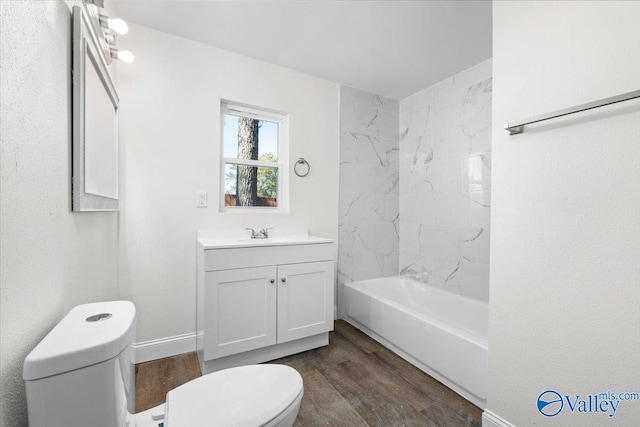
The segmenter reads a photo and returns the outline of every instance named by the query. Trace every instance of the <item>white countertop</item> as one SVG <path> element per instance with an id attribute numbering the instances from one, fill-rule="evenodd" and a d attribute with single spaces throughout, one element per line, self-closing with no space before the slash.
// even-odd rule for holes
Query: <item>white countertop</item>
<path id="1" fill-rule="evenodd" d="M 325 243 L 333 243 L 332 239 L 309 235 L 307 230 L 301 229 L 271 229 L 269 232 L 269 238 L 262 238 L 250 239 L 251 232 L 247 230 L 223 230 L 199 231 L 197 242 L 205 249 L 241 248 L 246 247 L 278 246 L 318 244 Z"/>

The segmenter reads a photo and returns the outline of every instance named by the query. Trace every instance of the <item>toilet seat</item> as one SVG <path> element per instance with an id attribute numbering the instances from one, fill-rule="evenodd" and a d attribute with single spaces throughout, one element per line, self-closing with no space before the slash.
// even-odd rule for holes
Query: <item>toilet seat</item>
<path id="1" fill-rule="evenodd" d="M 168 426 L 174 427 L 203 427 L 213 426 L 254 427 L 270 425 L 291 407 L 300 402 L 303 392 L 302 376 L 294 369 L 284 365 L 266 364 L 264 365 L 251 365 L 227 369 L 202 376 L 172 390 L 167 394 L 165 419 Z"/>

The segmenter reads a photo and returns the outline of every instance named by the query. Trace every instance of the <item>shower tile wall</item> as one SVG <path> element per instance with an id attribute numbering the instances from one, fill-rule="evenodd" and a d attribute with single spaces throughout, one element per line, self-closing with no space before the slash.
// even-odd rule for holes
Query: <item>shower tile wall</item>
<path id="1" fill-rule="evenodd" d="M 343 86 L 341 90 L 340 137 L 339 251 L 338 270 L 339 293 L 344 282 L 387 276 L 398 275 L 398 245 L 399 171 L 398 167 L 399 141 L 398 101 L 392 100 Z"/>
<path id="2" fill-rule="evenodd" d="M 473 67 L 423 90 L 402 100 L 399 107 L 400 131 L 400 206 L 399 270 L 401 274 L 477 299 L 488 301 L 489 289 L 489 241 L 491 186 L 491 59 Z"/>

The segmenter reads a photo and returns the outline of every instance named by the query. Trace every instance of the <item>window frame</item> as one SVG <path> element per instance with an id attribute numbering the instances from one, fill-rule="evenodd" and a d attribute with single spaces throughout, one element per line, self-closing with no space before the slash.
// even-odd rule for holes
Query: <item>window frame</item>
<path id="1" fill-rule="evenodd" d="M 221 100 L 220 107 L 220 187 L 219 212 L 265 213 L 269 212 L 276 213 L 289 213 L 289 172 L 288 168 L 289 146 L 289 114 L 269 109 L 252 106 L 231 101 Z M 224 157 L 224 115 L 230 115 L 238 117 L 244 117 L 278 124 L 277 156 L 278 162 L 266 162 L 258 160 L 240 159 L 236 157 Z M 255 167 L 266 167 L 276 169 L 278 178 L 277 207 L 259 206 L 225 206 L 225 182 L 226 168 L 227 164 L 236 165 L 243 165 Z"/>

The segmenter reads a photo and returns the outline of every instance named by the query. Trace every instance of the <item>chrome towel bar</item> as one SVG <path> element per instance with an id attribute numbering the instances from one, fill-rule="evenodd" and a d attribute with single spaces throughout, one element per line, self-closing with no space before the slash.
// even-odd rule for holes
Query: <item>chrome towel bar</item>
<path id="1" fill-rule="evenodd" d="M 625 101 L 637 98 L 640 98 L 640 90 L 637 90 L 607 98 L 583 104 L 573 107 L 564 109 L 525 120 L 521 120 L 514 123 L 505 123 L 504 128 L 512 135 L 522 133 L 525 125 L 531 124 L 568 115 L 592 109 Z"/>

